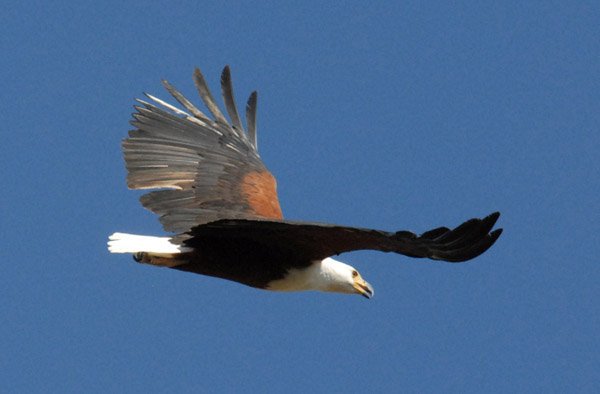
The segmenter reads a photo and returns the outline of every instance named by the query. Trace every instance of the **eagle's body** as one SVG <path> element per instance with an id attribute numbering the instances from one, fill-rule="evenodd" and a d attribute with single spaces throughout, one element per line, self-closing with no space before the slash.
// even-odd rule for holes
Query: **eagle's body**
<path id="1" fill-rule="evenodd" d="M 351 267 L 330 257 L 353 250 L 369 249 L 454 262 L 469 260 L 486 251 L 500 235 L 501 229 L 490 232 L 500 214 L 495 213 L 483 219 L 471 219 L 453 230 L 441 227 L 418 236 L 408 231 L 388 232 L 319 223 L 284 221 L 276 194 L 276 181 L 261 161 L 256 148 L 256 91 L 251 95 L 247 107 L 246 122 L 249 131 L 245 134 L 235 103 L 229 70 L 226 66 L 221 79 L 224 100 L 232 125 L 228 122 L 217 106 L 199 70 L 194 71 L 195 84 L 214 121 L 203 114 L 167 82 L 162 81 L 166 88 L 192 115 L 149 95 L 150 99 L 171 110 L 174 114 L 143 101 L 131 123 L 136 127 L 123 142 L 129 187 L 133 189 L 170 189 L 154 191 L 141 197 L 143 206 L 162 216 L 160 220 L 166 230 L 181 234 L 170 237 L 151 237 L 117 233 L 110 236 L 109 249 L 115 253 L 133 253 L 136 261 L 231 280 L 261 289 L 280 291 L 312 290 L 345 293 L 357 293 L 370 298 L 374 289 Z"/>

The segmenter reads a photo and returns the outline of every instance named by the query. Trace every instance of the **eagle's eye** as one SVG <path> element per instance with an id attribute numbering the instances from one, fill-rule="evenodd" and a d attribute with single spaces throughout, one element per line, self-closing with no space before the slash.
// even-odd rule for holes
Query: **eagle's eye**
<path id="1" fill-rule="evenodd" d="M 357 277 L 358 276 L 358 272 L 355 270 L 353 270 L 352 273 L 353 278 Z"/>

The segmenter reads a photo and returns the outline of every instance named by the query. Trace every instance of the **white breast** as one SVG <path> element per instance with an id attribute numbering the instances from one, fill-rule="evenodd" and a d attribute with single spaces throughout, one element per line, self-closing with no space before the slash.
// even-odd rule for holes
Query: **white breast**
<path id="1" fill-rule="evenodd" d="M 315 261 L 308 268 L 302 269 L 293 269 L 289 271 L 285 278 L 270 282 L 266 290 L 285 292 L 305 291 L 310 290 L 329 292 L 340 292 L 340 284 L 348 282 L 346 276 L 351 275 L 347 271 L 352 268 L 342 263 L 331 258 L 327 258 L 321 261 Z"/>

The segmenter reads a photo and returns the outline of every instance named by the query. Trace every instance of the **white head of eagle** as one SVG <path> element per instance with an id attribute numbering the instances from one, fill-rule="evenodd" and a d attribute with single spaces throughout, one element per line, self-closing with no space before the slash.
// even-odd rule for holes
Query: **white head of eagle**
<path id="1" fill-rule="evenodd" d="M 140 200 L 144 207 L 159 215 L 164 230 L 178 234 L 166 238 L 117 233 L 110 236 L 109 249 L 112 253 L 132 253 L 137 262 L 231 280 L 256 288 L 275 291 L 299 291 L 310 290 L 348 294 L 359 294 L 370 299 L 374 290 L 353 268 L 330 257 L 355 250 L 368 249 L 452 262 L 466 261 L 476 257 L 487 250 L 500 236 L 502 229 L 492 230 L 499 216 L 498 211 L 482 219 L 470 219 L 452 230 L 441 226 L 418 236 L 410 231 L 391 232 L 321 223 L 284 220 L 278 200 L 275 179 L 263 163 L 257 151 L 256 117 L 257 93 L 252 92 L 246 106 L 246 133 L 236 106 L 229 67 L 225 67 L 221 76 L 222 93 L 229 121 L 218 107 L 200 70 L 195 68 L 193 75 L 196 87 L 212 118 L 204 114 L 168 82 L 162 81 L 166 89 L 188 112 L 151 95 L 146 95 L 154 104 L 140 100 L 131 122 L 134 127 L 122 144 L 127 171 L 127 184 L 130 189 L 159 189 L 143 195 Z"/>
<path id="2" fill-rule="evenodd" d="M 290 270 L 285 278 L 273 281 L 269 285 L 268 290 L 277 291 L 300 291 L 311 290 L 347 294 L 357 293 L 367 298 L 371 298 L 375 293 L 371 285 L 361 277 L 357 270 L 350 266 L 332 258 L 326 258 L 321 261 L 314 261 L 308 268 L 302 269 L 294 269 Z"/>

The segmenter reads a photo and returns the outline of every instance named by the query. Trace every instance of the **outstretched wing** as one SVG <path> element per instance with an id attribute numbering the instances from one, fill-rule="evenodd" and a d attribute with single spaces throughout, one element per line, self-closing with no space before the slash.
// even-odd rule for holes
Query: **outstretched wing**
<path id="1" fill-rule="evenodd" d="M 275 179 L 262 162 L 257 151 L 256 132 L 256 114 L 257 94 L 253 91 L 246 107 L 248 135 L 244 130 L 235 102 L 229 67 L 223 69 L 221 78 L 222 94 L 231 124 L 227 120 L 216 103 L 200 70 L 196 68 L 193 75 L 195 84 L 205 105 L 213 116 L 214 120 L 205 115 L 170 84 L 166 80 L 161 81 L 167 90 L 189 113 L 150 95 L 146 97 L 170 111 L 138 99 L 142 106 L 135 105 L 134 121 L 129 122 L 137 129 L 129 131 L 129 138 L 123 139 L 124 154 L 128 173 L 127 184 L 130 189 L 172 189 L 154 191 L 143 195 L 140 200 L 144 207 L 161 216 L 160 221 L 167 232 L 185 232 L 198 225 L 221 219 L 281 219 L 282 215 L 277 196 Z"/>
<path id="2" fill-rule="evenodd" d="M 206 235 L 245 239 L 279 249 L 288 249 L 294 255 L 298 255 L 309 261 L 318 260 L 341 253 L 366 249 L 397 253 L 413 257 L 427 258 L 452 262 L 461 262 L 477 257 L 493 245 L 502 232 L 502 229 L 491 231 L 500 214 L 496 212 L 482 219 L 475 218 L 467 221 L 452 230 L 442 227 L 428 231 L 419 236 L 409 231 L 388 232 L 376 230 L 341 226 L 330 224 L 283 221 L 259 220 L 224 220 L 195 227 L 186 235 L 187 239 L 180 238 L 180 242 L 192 245 L 195 238 L 201 239 Z"/>

